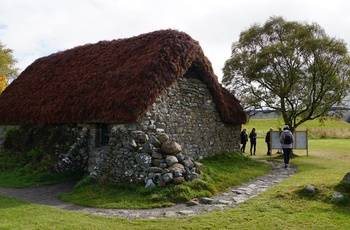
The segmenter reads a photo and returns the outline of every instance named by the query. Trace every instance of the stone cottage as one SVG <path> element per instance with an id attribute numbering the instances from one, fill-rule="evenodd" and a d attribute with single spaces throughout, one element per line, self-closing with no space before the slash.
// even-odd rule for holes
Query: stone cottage
<path id="1" fill-rule="evenodd" d="M 0 96 L 0 125 L 37 125 L 44 127 L 66 124 L 77 127 L 80 131 L 79 137 L 68 153 L 61 153 L 60 168 L 75 168 L 78 160 L 94 178 L 106 178 L 114 182 L 129 181 L 144 181 L 162 171 L 171 172 L 170 166 L 180 162 L 186 162 L 179 166 L 183 172 L 194 165 L 194 161 L 212 155 L 232 151 L 238 151 L 241 125 L 246 122 L 246 115 L 237 99 L 222 86 L 213 72 L 211 64 L 204 54 L 198 42 L 185 33 L 174 30 L 161 30 L 125 39 L 99 42 L 95 44 L 88 44 L 40 58 L 27 67 L 6 89 Z M 165 141 L 177 150 L 172 153 L 161 151 Z"/>

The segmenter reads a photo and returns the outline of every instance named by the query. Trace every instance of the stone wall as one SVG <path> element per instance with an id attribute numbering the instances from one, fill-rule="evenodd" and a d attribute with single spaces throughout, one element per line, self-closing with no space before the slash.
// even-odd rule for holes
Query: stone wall
<path id="1" fill-rule="evenodd" d="M 240 133 L 241 126 L 225 125 L 221 120 L 212 97 L 206 86 L 198 78 L 188 75 L 176 82 L 160 97 L 150 107 L 147 112 L 134 123 L 130 124 L 81 124 L 77 127 L 80 133 L 75 143 L 67 153 L 59 153 L 58 171 L 66 171 L 78 169 L 83 169 L 89 171 L 91 177 L 101 180 L 116 182 L 127 182 L 164 185 L 168 183 L 179 183 L 192 178 L 196 178 L 199 172 L 197 160 L 216 154 L 233 151 L 239 151 Z M 180 150 L 175 153 L 170 153 L 162 149 L 162 145 L 169 141 L 176 146 L 180 146 Z M 101 127 L 107 128 L 109 141 L 101 145 L 100 138 L 103 134 Z"/>
<path id="2" fill-rule="evenodd" d="M 170 88 L 165 95 L 159 98 L 152 106 L 147 114 L 141 119 L 144 125 L 161 130 L 168 134 L 170 138 L 176 141 L 183 147 L 183 153 L 195 159 L 200 159 L 207 156 L 224 152 L 235 151 L 239 151 L 240 126 L 235 126 L 224 124 L 221 120 L 212 97 L 206 86 L 199 80 L 193 77 L 188 77 L 184 78 L 180 78 L 177 83 Z"/>
<path id="3" fill-rule="evenodd" d="M 216 108 L 212 97 L 205 85 L 198 79 L 191 77 L 182 78 L 165 92 L 137 122 L 132 124 L 110 124 L 109 129 L 109 142 L 107 146 L 95 146 L 98 141 L 98 129 L 92 125 L 87 125 L 90 131 L 89 152 L 90 157 L 88 169 L 92 177 L 103 179 L 116 182 L 147 182 L 150 176 L 149 171 L 149 167 L 158 167 L 160 163 L 164 163 L 167 156 L 159 150 L 159 136 L 164 135 L 168 136 L 169 140 L 176 142 L 182 147 L 182 155 L 188 159 L 195 160 L 201 159 L 216 154 L 232 151 L 239 151 L 240 129 L 242 127 L 229 125 L 222 123 Z M 164 165 L 167 170 L 171 165 Z M 158 158 L 153 157 L 158 154 Z"/>

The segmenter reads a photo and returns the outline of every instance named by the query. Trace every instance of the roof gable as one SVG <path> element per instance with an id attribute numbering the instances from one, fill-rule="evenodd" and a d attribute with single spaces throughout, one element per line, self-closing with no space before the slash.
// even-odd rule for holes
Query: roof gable
<path id="1" fill-rule="evenodd" d="M 213 72 L 211 65 L 198 43 L 185 33 L 173 30 L 161 30 L 125 39 L 106 41 L 80 46 L 44 57 L 38 59 L 25 69 L 16 80 L 11 83 L 0 96 L 0 123 L 7 124 L 40 124 L 102 122 L 133 122 L 149 107 L 164 90 L 188 71 L 196 71 L 213 95 L 222 119 L 225 123 L 238 124 L 246 123 L 246 116 L 237 99 L 221 86 Z"/>

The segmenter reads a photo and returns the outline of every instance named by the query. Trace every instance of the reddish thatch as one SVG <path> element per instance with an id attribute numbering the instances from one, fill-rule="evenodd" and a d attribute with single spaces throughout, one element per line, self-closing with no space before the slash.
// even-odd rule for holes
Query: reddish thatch
<path id="1" fill-rule="evenodd" d="M 185 33 L 172 30 L 161 30 L 126 39 L 99 42 L 95 44 L 88 44 L 38 59 L 24 70 L 17 79 L 12 82 L 0 96 L 0 124 L 42 124 L 101 122 L 133 122 L 147 109 L 164 90 L 185 74 L 189 68 L 195 70 L 211 92 L 213 96 L 222 119 L 225 123 L 236 124 L 246 123 L 246 116 L 237 99 L 222 87 L 214 74 L 210 63 L 204 55 L 198 43 Z"/>

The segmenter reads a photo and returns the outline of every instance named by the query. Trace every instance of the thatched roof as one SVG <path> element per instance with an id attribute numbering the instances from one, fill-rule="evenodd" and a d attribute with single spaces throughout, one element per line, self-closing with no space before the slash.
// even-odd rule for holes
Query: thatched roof
<path id="1" fill-rule="evenodd" d="M 35 61 L 22 72 L 19 77 L 10 84 L 0 96 L 0 124 L 38 124 L 43 125 L 65 123 L 108 122 L 133 122 L 163 93 L 166 88 L 170 86 L 190 69 L 196 71 L 213 96 L 222 119 L 225 123 L 234 124 L 241 124 L 246 122 L 246 116 L 238 100 L 221 86 L 213 72 L 211 65 L 198 43 L 185 33 L 173 30 L 161 30 L 125 39 L 121 39 L 110 41 L 102 41 L 95 44 L 88 44 L 40 58 Z"/>

